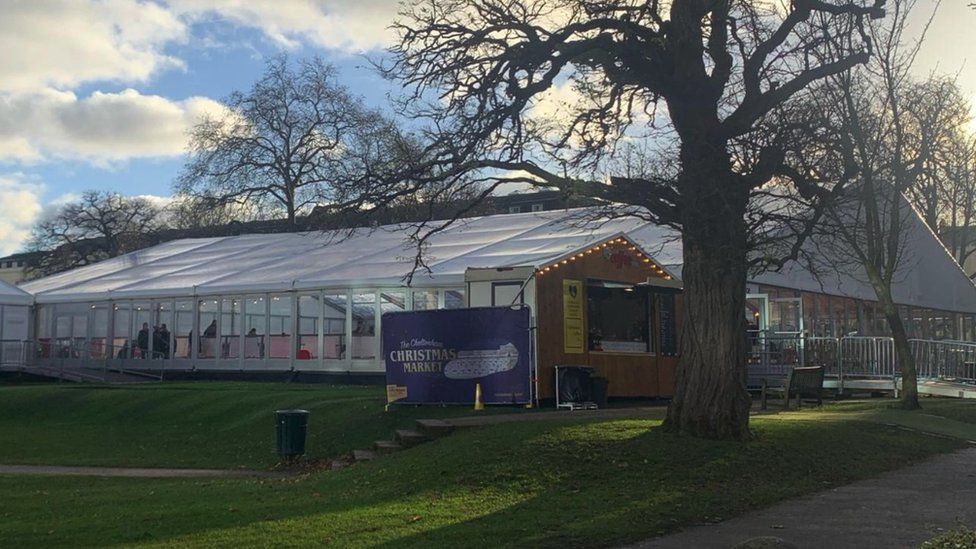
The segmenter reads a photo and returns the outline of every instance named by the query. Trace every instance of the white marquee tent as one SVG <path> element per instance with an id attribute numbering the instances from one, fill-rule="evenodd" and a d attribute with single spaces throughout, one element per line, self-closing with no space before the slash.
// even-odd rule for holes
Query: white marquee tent
<path id="1" fill-rule="evenodd" d="M 465 304 L 465 273 L 473 268 L 539 267 L 565 255 L 625 233 L 676 279 L 681 275 L 681 244 L 674 231 L 633 218 L 592 220 L 592 210 L 574 210 L 486 216 L 464 220 L 431 237 L 423 255 L 428 269 L 418 270 L 408 285 L 406 279 L 414 265 L 415 247 L 405 239 L 412 225 L 394 225 L 347 234 L 333 233 L 253 234 L 227 237 L 178 240 L 24 284 L 36 304 L 36 339 L 74 348 L 97 349 L 106 357 L 134 358 L 140 355 L 142 325 L 165 325 L 175 336 L 173 349 L 167 345 L 161 355 L 174 361 L 229 357 L 228 365 L 237 368 L 251 360 L 292 364 L 305 348 L 315 360 L 339 360 L 344 371 L 374 371 L 382 368 L 377 356 L 380 315 L 391 310 L 461 307 Z M 920 219 L 921 228 L 908 245 L 914 262 L 899 280 L 895 292 L 900 304 L 976 315 L 976 288 Z M 778 272 L 753 276 L 749 283 L 874 301 L 872 289 L 852 275 L 816 278 L 796 263 Z"/>

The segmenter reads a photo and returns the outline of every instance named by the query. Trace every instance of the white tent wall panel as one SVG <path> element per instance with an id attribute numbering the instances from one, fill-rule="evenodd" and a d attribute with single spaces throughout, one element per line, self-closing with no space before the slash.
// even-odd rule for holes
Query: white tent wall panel
<path id="1" fill-rule="evenodd" d="M 0 305 L 0 341 L 24 341 L 29 339 L 29 307 L 25 305 Z"/>
<path id="2" fill-rule="evenodd" d="M 73 358 L 94 361 L 116 361 L 129 370 L 190 370 L 236 372 L 263 371 L 287 371 L 378 374 L 384 372 L 380 338 L 383 313 L 414 308 L 440 308 L 464 306 L 464 287 L 449 287 L 414 289 L 399 287 L 301 291 L 282 293 L 244 293 L 157 299 L 119 300 L 108 302 L 39 304 L 35 317 L 38 339 L 48 351 L 43 358 Z M 171 336 L 163 345 L 151 334 L 155 327 L 165 323 Z M 139 332 L 144 321 L 151 326 L 145 351 L 139 345 Z M 302 305 L 313 312 L 302 314 Z M 328 333 L 325 320 L 330 320 Z M 216 326 L 207 331 L 212 321 Z"/>

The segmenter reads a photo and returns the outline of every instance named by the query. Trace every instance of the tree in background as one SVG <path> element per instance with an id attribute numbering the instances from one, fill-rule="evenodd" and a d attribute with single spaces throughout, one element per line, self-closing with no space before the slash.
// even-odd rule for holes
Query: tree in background
<path id="1" fill-rule="evenodd" d="M 221 208 L 227 205 L 245 206 L 249 211 L 278 211 L 284 214 L 290 226 L 295 227 L 299 214 L 309 212 L 315 205 L 349 202 L 377 171 L 383 171 L 402 135 L 396 125 L 377 111 L 368 108 L 339 83 L 335 69 L 318 58 L 302 60 L 291 66 L 284 55 L 270 61 L 264 74 L 247 93 L 235 92 L 224 101 L 227 110 L 223 115 L 206 117 L 192 129 L 188 146 L 189 160 L 174 186 L 176 193 L 189 197 L 205 208 Z"/>
<path id="2" fill-rule="evenodd" d="M 924 204 L 935 192 L 931 179 L 946 176 L 937 172 L 936 167 L 950 155 L 955 154 L 955 142 L 967 121 L 966 111 L 960 109 L 952 86 L 944 79 L 913 80 L 910 73 L 922 40 L 908 41 L 904 33 L 916 0 L 893 0 L 888 18 L 870 23 L 869 31 L 877 46 L 868 63 L 827 79 L 817 89 L 827 121 L 828 132 L 837 136 L 831 144 L 839 148 L 847 163 L 840 182 L 846 190 L 826 205 L 825 222 L 817 228 L 814 270 L 835 269 L 844 274 L 863 273 L 863 278 L 873 289 L 894 341 L 895 353 L 903 384 L 901 406 L 906 409 L 918 409 L 916 366 L 901 313 L 892 293 L 893 284 L 909 269 L 922 268 L 908 252 L 909 244 L 923 227 L 907 197 L 914 194 Z M 932 216 L 938 214 L 938 206 L 931 205 Z"/>
<path id="3" fill-rule="evenodd" d="M 969 258 L 976 252 L 976 136 L 962 134 L 956 136 L 951 143 L 949 149 L 945 151 L 944 176 L 940 181 L 939 191 L 942 201 L 938 223 L 933 229 L 938 229 L 940 237 L 947 248 L 959 264 L 964 266 Z"/>
<path id="4" fill-rule="evenodd" d="M 790 188 L 810 202 L 821 192 L 805 165 L 791 165 L 791 151 L 804 123 L 789 123 L 793 103 L 813 83 L 864 62 L 871 51 L 864 20 L 883 15 L 883 0 L 798 0 L 787 4 L 724 0 L 674 0 L 670 2 L 549 0 L 418 0 L 407 4 L 395 26 L 401 37 L 383 71 L 412 90 L 404 105 L 414 117 L 427 122 L 426 153 L 417 156 L 413 169 L 447 180 L 484 183 L 487 192 L 509 181 L 556 189 L 641 208 L 616 208 L 617 213 L 647 212 L 647 220 L 679 228 L 683 244 L 684 313 L 676 391 L 665 424 L 667 429 L 704 437 L 739 439 L 749 437 L 744 309 L 747 273 L 755 236 L 768 233 L 752 204 Z M 616 146 L 637 136 L 657 138 L 674 170 L 652 177 L 625 177 L 611 167 Z M 568 91 L 578 96 L 544 116 L 533 116 L 549 94 Z M 840 54 L 828 63 L 816 63 L 816 53 L 827 49 Z M 440 223 L 417 238 L 420 242 L 443 227 Z M 834 45 L 834 36 L 854 39 Z"/>
<path id="5" fill-rule="evenodd" d="M 153 243 L 155 234 L 162 226 L 161 208 L 145 198 L 123 196 L 114 192 L 90 190 L 83 193 L 80 199 L 61 206 L 53 214 L 43 217 L 33 226 L 27 250 L 46 252 L 37 256 L 28 267 L 32 275 L 47 275 L 86 265 L 137 250 Z"/>

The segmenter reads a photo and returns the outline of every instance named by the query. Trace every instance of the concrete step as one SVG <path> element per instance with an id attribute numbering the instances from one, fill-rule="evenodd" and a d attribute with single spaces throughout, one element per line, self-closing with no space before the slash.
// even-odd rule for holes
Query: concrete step
<path id="1" fill-rule="evenodd" d="M 449 434 L 454 431 L 454 426 L 440 419 L 420 419 L 416 421 L 417 430 L 429 437 L 434 438 L 444 436 Z"/>
<path id="2" fill-rule="evenodd" d="M 404 449 L 402 445 L 395 441 L 374 441 L 374 447 L 375 451 L 380 454 L 387 454 L 395 452 Z"/>
<path id="3" fill-rule="evenodd" d="M 378 457 L 376 452 L 368 450 L 353 450 L 353 461 L 358 462 L 370 461 Z"/>
<path id="4" fill-rule="evenodd" d="M 429 440 L 429 439 L 424 433 L 414 430 L 405 429 L 395 430 L 396 441 L 401 445 L 405 447 L 411 447 Z"/>

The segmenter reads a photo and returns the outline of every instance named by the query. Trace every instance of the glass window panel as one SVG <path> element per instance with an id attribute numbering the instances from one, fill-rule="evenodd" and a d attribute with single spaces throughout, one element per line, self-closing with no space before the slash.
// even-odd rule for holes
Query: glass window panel
<path id="1" fill-rule="evenodd" d="M 271 296 L 270 307 L 270 331 L 269 354 L 269 358 L 289 358 L 291 347 L 291 315 L 292 307 L 290 295 L 279 295 L 277 296 Z"/>
<path id="2" fill-rule="evenodd" d="M 130 357 L 130 339 L 129 334 L 131 326 L 131 304 L 127 303 L 115 303 L 113 309 L 114 309 L 112 353 L 116 358 L 125 359 Z"/>
<path id="3" fill-rule="evenodd" d="M 152 344 L 152 358 L 165 360 L 171 357 L 171 351 L 173 347 L 173 335 L 172 331 L 173 321 L 173 309 L 172 302 L 168 301 L 161 301 L 153 303 L 153 316 L 152 325 L 153 329 Z"/>
<path id="4" fill-rule="evenodd" d="M 227 298 L 222 299 L 220 330 L 221 336 L 220 340 L 221 358 L 232 359 L 240 357 L 240 343 L 242 316 L 241 311 L 241 303 L 239 299 Z"/>
<path id="5" fill-rule="evenodd" d="M 465 294 L 464 290 L 445 290 L 444 295 L 444 309 L 454 309 L 463 308 L 466 306 L 465 299 Z"/>
<path id="6" fill-rule="evenodd" d="M 89 345 L 89 353 L 92 359 L 103 359 L 107 357 L 108 340 L 109 304 L 105 303 L 99 303 L 91 306 L 91 337 Z"/>
<path id="7" fill-rule="evenodd" d="M 353 295 L 352 306 L 353 321 L 352 342 L 352 359 L 371 359 L 376 357 L 375 317 L 376 303 L 376 293 L 362 293 Z"/>
<path id="8" fill-rule="evenodd" d="M 211 359 L 216 357 L 218 344 L 217 323 L 217 317 L 218 301 L 215 299 L 206 299 L 198 301 L 198 310 L 199 318 L 198 322 L 199 330 L 199 338 L 198 357 L 202 359 Z"/>
<path id="9" fill-rule="evenodd" d="M 318 344 L 319 316 L 322 309 L 320 299 L 317 295 L 304 295 L 299 297 L 298 320 L 298 346 L 296 358 L 302 360 L 314 359 L 319 357 Z"/>
<path id="10" fill-rule="evenodd" d="M 244 346 L 244 357 L 248 359 L 263 359 L 265 356 L 265 350 L 266 322 L 267 318 L 266 299 L 262 296 L 257 297 L 247 297 L 244 301 L 245 310 L 244 327 L 245 331 Z"/>
<path id="11" fill-rule="evenodd" d="M 193 301 L 186 300 L 176 301 L 174 313 L 175 314 L 173 330 L 175 333 L 172 354 L 174 358 L 186 359 L 191 357 L 191 343 L 193 339 L 193 326 L 194 308 Z"/>
<path id="12" fill-rule="evenodd" d="M 630 352 L 649 352 L 648 302 L 645 297 L 631 287 L 616 287 L 597 283 L 588 285 L 586 292 L 587 304 L 588 348 L 592 351 Z"/>
<path id="13" fill-rule="evenodd" d="M 133 305 L 133 316 L 135 321 L 133 328 L 133 336 L 136 344 L 133 350 L 133 358 L 148 358 L 152 339 L 151 316 L 152 305 L 147 302 L 135 302 Z"/>
<path id="14" fill-rule="evenodd" d="M 430 310 L 437 309 L 438 299 L 438 292 L 435 290 L 414 290 L 412 300 L 413 310 Z"/>
<path id="15" fill-rule="evenodd" d="M 327 359 L 345 359 L 346 339 L 346 312 L 348 308 L 348 298 L 346 294 L 327 294 L 323 296 L 324 316 L 324 329 L 323 356 Z"/>

